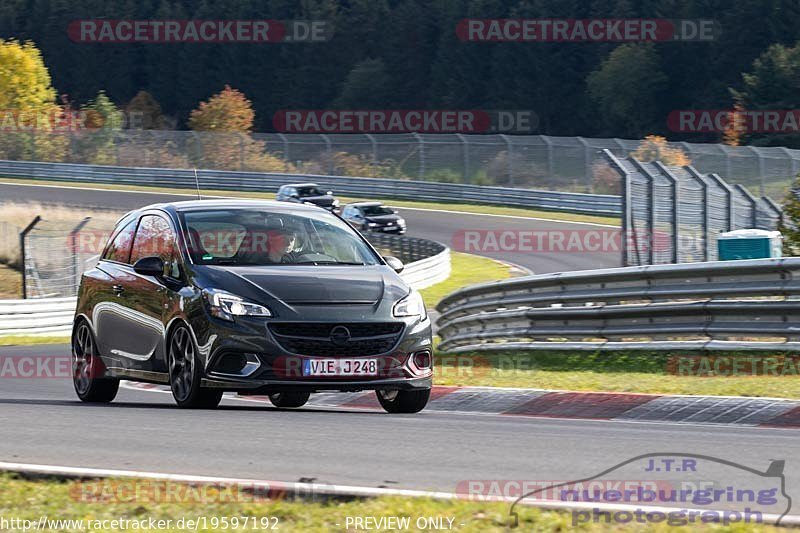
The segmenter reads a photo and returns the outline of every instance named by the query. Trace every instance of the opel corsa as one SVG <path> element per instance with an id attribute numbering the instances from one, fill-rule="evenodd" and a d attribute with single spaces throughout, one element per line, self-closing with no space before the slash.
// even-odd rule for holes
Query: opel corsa
<path id="1" fill-rule="evenodd" d="M 96 266 L 82 275 L 72 338 L 74 388 L 81 401 L 110 403 L 117 394 L 120 379 L 169 385 L 178 407 L 214 408 L 226 390 L 245 395 L 267 395 L 276 407 L 301 407 L 314 392 L 374 390 L 382 407 L 391 414 L 420 412 L 428 402 L 432 383 L 431 325 L 421 296 L 398 276 L 403 264 L 394 257 L 381 257 L 365 238 L 337 216 L 314 206 L 263 201 L 185 201 L 149 206 L 125 215 L 117 224 Z"/>

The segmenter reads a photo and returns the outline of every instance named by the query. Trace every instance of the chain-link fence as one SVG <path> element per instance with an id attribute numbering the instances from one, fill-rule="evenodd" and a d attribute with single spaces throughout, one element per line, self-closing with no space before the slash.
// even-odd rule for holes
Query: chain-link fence
<path id="1" fill-rule="evenodd" d="M 717 239 L 720 232 L 750 228 L 775 230 L 781 220 L 782 210 L 767 197 L 756 198 L 744 187 L 738 184 L 731 186 L 717 174 L 703 174 L 692 166 L 668 167 L 659 162 L 644 163 L 630 157 L 621 160 L 608 151 L 604 151 L 607 168 L 617 172 L 623 185 L 623 265 L 639 265 L 711 261 L 718 260 Z"/>
<path id="2" fill-rule="evenodd" d="M 82 274 L 96 264 L 113 230 L 116 214 L 106 213 L 96 213 L 97 217 L 69 218 L 64 216 L 52 217 L 45 211 L 43 215 L 31 216 L 22 228 L 0 221 L 0 254 L 5 250 L 9 258 L 25 266 L 20 298 L 47 298 L 76 296 Z M 367 233 L 367 237 L 383 254 L 397 256 L 407 265 L 402 276 L 415 287 L 422 288 L 446 279 L 450 271 L 450 261 L 449 250 L 444 245 L 428 240 L 402 236 Z"/>
<path id="3" fill-rule="evenodd" d="M 83 219 L 67 220 L 62 219 L 54 220 L 38 217 L 28 227 L 22 230 L 22 238 L 16 237 L 20 243 L 19 251 L 24 268 L 22 298 L 39 298 L 73 296 L 77 293 L 81 275 L 95 264 L 113 226 L 106 219 L 97 221 L 89 217 Z"/>
<path id="4" fill-rule="evenodd" d="M 639 140 L 509 135 L 415 134 L 251 134 L 148 130 L 107 130 L 102 129 L 53 133 L 19 132 L 0 133 L 0 159 L 175 168 L 196 168 L 391 178 L 480 185 L 493 185 L 573 192 L 618 194 L 619 186 L 597 169 L 601 150 L 608 150 L 617 157 L 624 158 L 640 146 Z M 696 169 L 703 173 L 721 173 L 729 182 L 740 184 L 760 196 L 783 197 L 791 180 L 800 170 L 800 151 L 778 147 L 735 147 L 719 144 L 682 143 L 668 143 L 685 152 Z"/>

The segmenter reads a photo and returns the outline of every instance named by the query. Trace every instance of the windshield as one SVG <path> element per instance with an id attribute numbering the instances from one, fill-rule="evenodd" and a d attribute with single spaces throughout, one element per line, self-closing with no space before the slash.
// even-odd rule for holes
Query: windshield
<path id="1" fill-rule="evenodd" d="M 316 196 L 322 196 L 325 194 L 316 187 L 297 187 L 299 197 Z"/>
<path id="2" fill-rule="evenodd" d="M 391 208 L 381 205 L 374 205 L 370 206 L 366 206 L 362 207 L 365 216 L 373 216 L 390 215 L 395 213 Z"/>
<path id="3" fill-rule="evenodd" d="M 325 213 L 300 215 L 255 209 L 226 208 L 186 212 L 181 214 L 191 258 L 195 264 L 252 266 L 271 265 L 374 265 L 381 263 L 376 255 L 347 224 Z"/>

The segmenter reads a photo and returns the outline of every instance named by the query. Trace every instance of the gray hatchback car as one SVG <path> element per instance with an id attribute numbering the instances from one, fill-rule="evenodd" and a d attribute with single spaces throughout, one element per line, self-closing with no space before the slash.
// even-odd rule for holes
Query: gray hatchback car
<path id="1" fill-rule="evenodd" d="M 169 384 L 179 407 L 215 407 L 225 391 L 267 396 L 277 407 L 300 407 L 313 392 L 374 390 L 384 410 L 394 413 L 419 412 L 428 403 L 432 382 L 431 324 L 420 295 L 401 279 L 402 264 L 395 258 L 380 256 L 366 239 L 337 216 L 313 206 L 265 201 L 209 200 L 152 205 L 127 214 L 118 223 L 98 264 L 83 275 L 73 333 L 74 387 L 83 401 L 108 402 L 115 397 L 120 379 Z"/>

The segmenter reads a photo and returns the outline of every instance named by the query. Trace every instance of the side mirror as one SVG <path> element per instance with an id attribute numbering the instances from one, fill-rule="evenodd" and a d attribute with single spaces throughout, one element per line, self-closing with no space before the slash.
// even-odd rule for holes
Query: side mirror
<path id="1" fill-rule="evenodd" d="M 142 275 L 159 277 L 164 275 L 164 270 L 165 266 L 161 258 L 156 256 L 140 258 L 133 266 L 135 272 Z"/>
<path id="2" fill-rule="evenodd" d="M 400 260 L 395 257 L 391 256 L 385 256 L 384 259 L 389 267 L 393 269 L 397 273 L 401 273 L 404 269 L 404 264 Z"/>
<path id="3" fill-rule="evenodd" d="M 296 199 L 300 198 L 298 197 L 300 196 L 296 193 L 292 193 L 291 195 L 290 193 L 290 197 Z"/>

